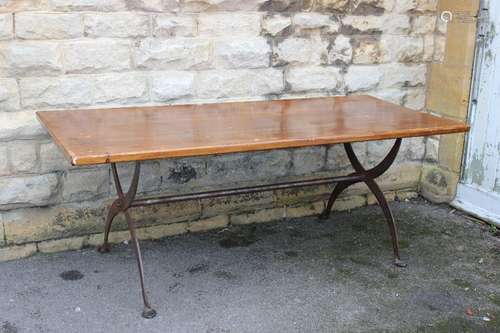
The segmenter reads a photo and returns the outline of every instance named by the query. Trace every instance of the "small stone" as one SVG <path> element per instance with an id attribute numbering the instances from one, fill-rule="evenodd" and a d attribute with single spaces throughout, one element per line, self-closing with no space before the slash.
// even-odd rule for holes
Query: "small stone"
<path id="1" fill-rule="evenodd" d="M 336 37 L 334 42 L 328 49 L 328 64 L 335 64 L 339 63 L 348 64 L 351 62 L 353 55 L 353 49 L 351 44 L 351 40 L 348 36 L 340 35 Z"/>
<path id="2" fill-rule="evenodd" d="M 273 56 L 273 63 L 278 64 L 301 64 L 299 63 L 317 64 L 321 64 L 322 55 L 326 54 L 326 44 L 320 40 L 307 38 L 296 38 L 294 37 L 286 39 L 278 45 Z"/>
<path id="3" fill-rule="evenodd" d="M 287 28 L 291 26 L 292 22 L 290 17 L 276 14 L 277 15 L 266 16 L 263 21 L 262 26 L 264 32 L 269 34 L 272 36 L 276 36 Z"/>
<path id="4" fill-rule="evenodd" d="M 174 71 L 160 72 L 156 71 L 152 73 L 151 84 L 152 100 L 162 102 L 184 97 L 188 97 L 194 95 L 194 74 L 190 72 Z"/>
<path id="5" fill-rule="evenodd" d="M 269 45 L 265 39 L 261 38 L 246 38 L 239 40 L 232 39 L 230 40 L 218 40 L 215 44 L 215 55 L 217 68 L 251 68 L 268 67 L 270 63 L 270 58 L 271 50 Z"/>
<path id="6" fill-rule="evenodd" d="M 24 206 L 22 207 L 44 205 L 49 204 L 57 191 L 58 181 L 56 174 L 46 174 L 44 175 L 0 178 L 0 188 L 3 188 L 0 192 L 0 210 L 5 207 L 20 206 Z"/>
<path id="7" fill-rule="evenodd" d="M 345 84 L 348 92 L 352 92 L 365 91 L 376 88 L 381 81 L 383 73 L 378 66 L 350 66 L 348 71 L 345 75 Z"/>

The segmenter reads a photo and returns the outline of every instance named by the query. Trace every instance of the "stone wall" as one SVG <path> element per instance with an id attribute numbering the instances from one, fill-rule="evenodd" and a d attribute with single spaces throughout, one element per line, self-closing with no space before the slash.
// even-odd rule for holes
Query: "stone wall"
<path id="1" fill-rule="evenodd" d="M 437 0 L 48 0 L 0 0 L 0 245 L 4 258 L 24 256 L 36 252 L 92 245 L 101 240 L 105 208 L 113 194 L 109 168 L 105 166 L 80 168 L 70 166 L 35 118 L 36 110 L 209 102 L 225 100 L 250 100 L 354 94 L 370 94 L 418 110 L 424 109 L 428 65 L 443 58 L 446 27 L 436 20 Z M 141 193 L 174 192 L 293 178 L 301 175 L 345 173 L 348 169 L 346 157 L 340 146 L 322 147 L 148 162 L 142 172 Z M 147 227 L 141 230 L 141 236 L 146 238 L 273 219 L 318 213 L 330 188 L 322 187 L 169 205 L 133 211 Z M 426 147 L 424 138 L 406 140 L 396 164 L 381 181 L 384 190 L 401 197 L 417 192 Z M 355 147 L 365 165 L 373 165 L 384 156 L 392 142 L 359 143 Z M 338 207 L 349 208 L 373 202 L 362 185 L 350 190 Z M 126 239 L 126 233 L 116 232 L 114 240 Z M 131 165 L 120 169 L 130 179 Z M 116 230 L 124 230 L 123 221 L 118 221 Z"/>

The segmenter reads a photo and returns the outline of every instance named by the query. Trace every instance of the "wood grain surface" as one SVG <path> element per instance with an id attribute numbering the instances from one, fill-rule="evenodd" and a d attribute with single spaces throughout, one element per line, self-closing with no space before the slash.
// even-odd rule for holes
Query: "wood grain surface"
<path id="1" fill-rule="evenodd" d="M 73 165 L 83 165 L 130 161 L 251 151 L 365 141 L 455 133 L 468 131 L 469 126 L 463 123 L 418 112 L 368 96 L 335 97 L 269 101 L 146 107 L 36 112 L 38 117 Z"/>

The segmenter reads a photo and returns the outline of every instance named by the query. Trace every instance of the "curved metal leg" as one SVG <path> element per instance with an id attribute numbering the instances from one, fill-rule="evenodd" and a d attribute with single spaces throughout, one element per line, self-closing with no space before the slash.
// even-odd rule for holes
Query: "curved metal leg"
<path id="1" fill-rule="evenodd" d="M 361 175 L 362 179 L 357 182 L 362 181 L 366 183 L 370 190 L 374 194 L 382 209 L 389 227 L 395 259 L 394 264 L 400 267 L 406 267 L 406 264 L 401 261 L 399 253 L 398 232 L 392 213 L 386 200 L 382 192 L 374 179 L 378 177 L 388 170 L 394 161 L 400 148 L 402 142 L 402 138 L 398 138 L 385 158 L 377 165 L 371 169 L 367 170 L 366 171 L 355 154 L 350 143 L 343 144 L 350 162 L 355 171 L 352 175 Z M 350 182 L 339 182 L 335 187 L 330 197 L 327 205 L 325 209 L 320 215 L 321 220 L 329 217 L 332 208 L 335 201 L 343 190 L 356 183 L 356 181 Z"/>
<path id="2" fill-rule="evenodd" d="M 107 216 L 105 228 L 104 243 L 97 250 L 102 253 L 111 251 L 108 240 L 109 234 L 114 217 L 119 213 L 123 212 L 126 218 L 137 261 L 140 278 L 140 282 L 144 308 L 142 314 L 143 317 L 149 319 L 156 316 L 156 312 L 150 305 L 147 295 L 144 282 L 144 271 L 141 252 L 136 233 L 136 226 L 134 221 L 128 211 L 135 197 L 138 186 L 140 171 L 140 163 L 136 162 L 133 176 L 129 190 L 125 195 L 123 191 L 115 163 L 111 164 L 112 173 L 118 197 L 112 204 Z"/>

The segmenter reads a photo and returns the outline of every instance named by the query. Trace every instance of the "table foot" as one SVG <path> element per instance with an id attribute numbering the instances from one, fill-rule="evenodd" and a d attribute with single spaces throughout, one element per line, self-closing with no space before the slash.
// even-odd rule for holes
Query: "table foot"
<path id="1" fill-rule="evenodd" d="M 401 268 L 404 268 L 408 266 L 407 263 L 406 263 L 400 259 L 399 258 L 395 258 L 394 261 L 394 265 Z"/>
<path id="2" fill-rule="evenodd" d="M 145 307 L 142 313 L 142 317 L 146 319 L 150 319 L 154 318 L 157 314 L 157 313 L 154 309 Z"/>
<path id="3" fill-rule="evenodd" d="M 109 253 L 111 251 L 111 247 L 110 244 L 103 244 L 97 247 L 97 251 L 102 254 L 107 253 Z"/>

